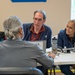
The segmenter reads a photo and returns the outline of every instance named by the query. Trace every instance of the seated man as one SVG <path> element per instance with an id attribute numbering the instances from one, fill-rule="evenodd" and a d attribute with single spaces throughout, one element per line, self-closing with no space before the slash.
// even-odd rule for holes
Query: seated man
<path id="1" fill-rule="evenodd" d="M 47 68 L 51 68 L 52 67 L 54 63 L 54 59 L 55 55 L 54 54 L 50 54 L 48 57 L 39 46 L 26 41 L 22 41 L 23 35 L 22 23 L 20 19 L 19 18 L 15 16 L 12 16 L 10 17 L 4 21 L 3 25 L 4 27 L 5 37 L 6 35 L 7 40 L 4 41 L 0 43 L 0 67 L 30 67 L 35 68 L 37 66 L 37 62 L 38 62 L 42 65 Z"/>
<path id="2" fill-rule="evenodd" d="M 36 10 L 35 12 L 34 10 L 33 18 L 33 22 L 31 23 L 25 23 L 23 24 L 24 36 L 23 40 L 32 41 L 45 40 L 46 42 L 46 48 L 50 48 L 51 47 L 52 35 L 52 31 L 50 27 L 44 24 L 46 20 L 46 15 L 45 11 L 41 10 Z"/>
<path id="3" fill-rule="evenodd" d="M 50 48 L 51 47 L 51 43 L 52 39 L 51 40 L 52 36 L 52 31 L 50 27 L 46 25 L 45 24 L 46 19 L 46 15 L 45 11 L 41 10 L 36 10 L 35 12 L 34 10 L 33 17 L 33 22 L 31 23 L 25 23 L 23 24 L 24 36 L 23 40 L 32 41 L 39 41 L 43 40 L 44 41 L 45 39 L 46 43 L 46 48 Z M 45 66 L 37 66 L 37 68 L 38 68 L 45 74 L 43 75 L 47 75 L 47 71 L 46 73 L 47 70 L 43 67 Z"/>

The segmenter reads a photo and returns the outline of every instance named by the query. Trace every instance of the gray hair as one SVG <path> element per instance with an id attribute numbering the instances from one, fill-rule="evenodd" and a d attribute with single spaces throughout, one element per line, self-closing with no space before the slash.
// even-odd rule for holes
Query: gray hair
<path id="1" fill-rule="evenodd" d="M 5 35 L 7 38 L 8 39 L 16 39 L 17 37 L 18 31 L 19 33 L 19 28 L 22 27 L 22 23 L 20 19 L 16 16 L 12 16 L 10 17 L 3 22 L 4 29 Z"/>
<path id="2" fill-rule="evenodd" d="M 43 19 L 46 20 L 46 12 L 42 10 L 36 10 L 34 13 L 34 17 L 36 13 L 39 12 L 43 14 Z"/>

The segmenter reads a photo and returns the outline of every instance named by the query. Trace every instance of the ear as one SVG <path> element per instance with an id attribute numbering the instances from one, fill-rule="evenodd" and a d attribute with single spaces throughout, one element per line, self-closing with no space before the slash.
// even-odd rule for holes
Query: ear
<path id="1" fill-rule="evenodd" d="M 20 26 L 19 31 L 21 34 L 22 32 L 22 28 Z"/>
<path id="2" fill-rule="evenodd" d="M 19 29 L 19 35 L 22 39 L 23 35 L 23 31 L 21 27 Z"/>

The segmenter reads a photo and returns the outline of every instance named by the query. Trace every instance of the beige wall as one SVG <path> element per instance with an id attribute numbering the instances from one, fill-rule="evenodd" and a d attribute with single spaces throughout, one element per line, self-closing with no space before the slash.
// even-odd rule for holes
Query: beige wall
<path id="1" fill-rule="evenodd" d="M 36 3 L 12 3 L 11 0 L 0 0 L 0 31 L 3 31 L 3 27 L 2 24 L 4 20 L 5 19 L 9 17 L 10 16 L 15 15 L 19 17 L 22 21 L 23 23 L 28 22 L 32 22 L 33 20 L 33 12 L 36 10 L 40 9 L 45 10 L 47 15 L 47 19 L 45 24 L 46 24 L 51 27 L 53 34 L 54 35 L 58 34 L 58 33 L 60 30 L 65 28 L 67 23 L 70 19 L 70 4 L 71 6 L 70 2 L 71 4 L 70 0 L 47 0 L 47 2 L 43 3 L 45 2 L 39 3 L 40 2 Z"/>

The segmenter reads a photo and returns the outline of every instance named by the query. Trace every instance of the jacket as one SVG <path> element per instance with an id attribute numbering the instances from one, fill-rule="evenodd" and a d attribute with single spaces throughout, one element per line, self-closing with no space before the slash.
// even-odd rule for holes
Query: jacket
<path id="1" fill-rule="evenodd" d="M 51 40 L 52 36 L 52 32 L 51 28 L 45 25 L 43 25 L 45 29 L 45 31 L 41 32 L 41 35 L 39 40 L 46 40 L 46 48 L 52 47 L 51 46 L 51 42 L 52 38 Z M 30 39 L 32 32 L 31 33 L 30 29 L 33 24 L 34 23 L 30 23 L 26 24 L 23 24 L 24 36 L 23 40 L 31 41 L 30 40 Z"/>
<path id="2" fill-rule="evenodd" d="M 72 40 L 72 42 L 66 33 L 66 30 L 61 30 L 58 35 L 58 38 L 57 43 L 58 47 L 60 47 L 64 48 L 65 45 L 67 47 L 65 48 L 70 48 L 74 47 L 75 37 L 75 35 Z"/>
<path id="3" fill-rule="evenodd" d="M 37 62 L 38 62 L 42 65 L 47 68 L 49 68 L 53 66 L 54 62 L 53 58 L 48 57 L 39 46 L 32 43 L 26 41 L 16 40 L 6 40 L 0 43 L 0 67 L 30 67 L 35 68 L 37 66 Z"/>

